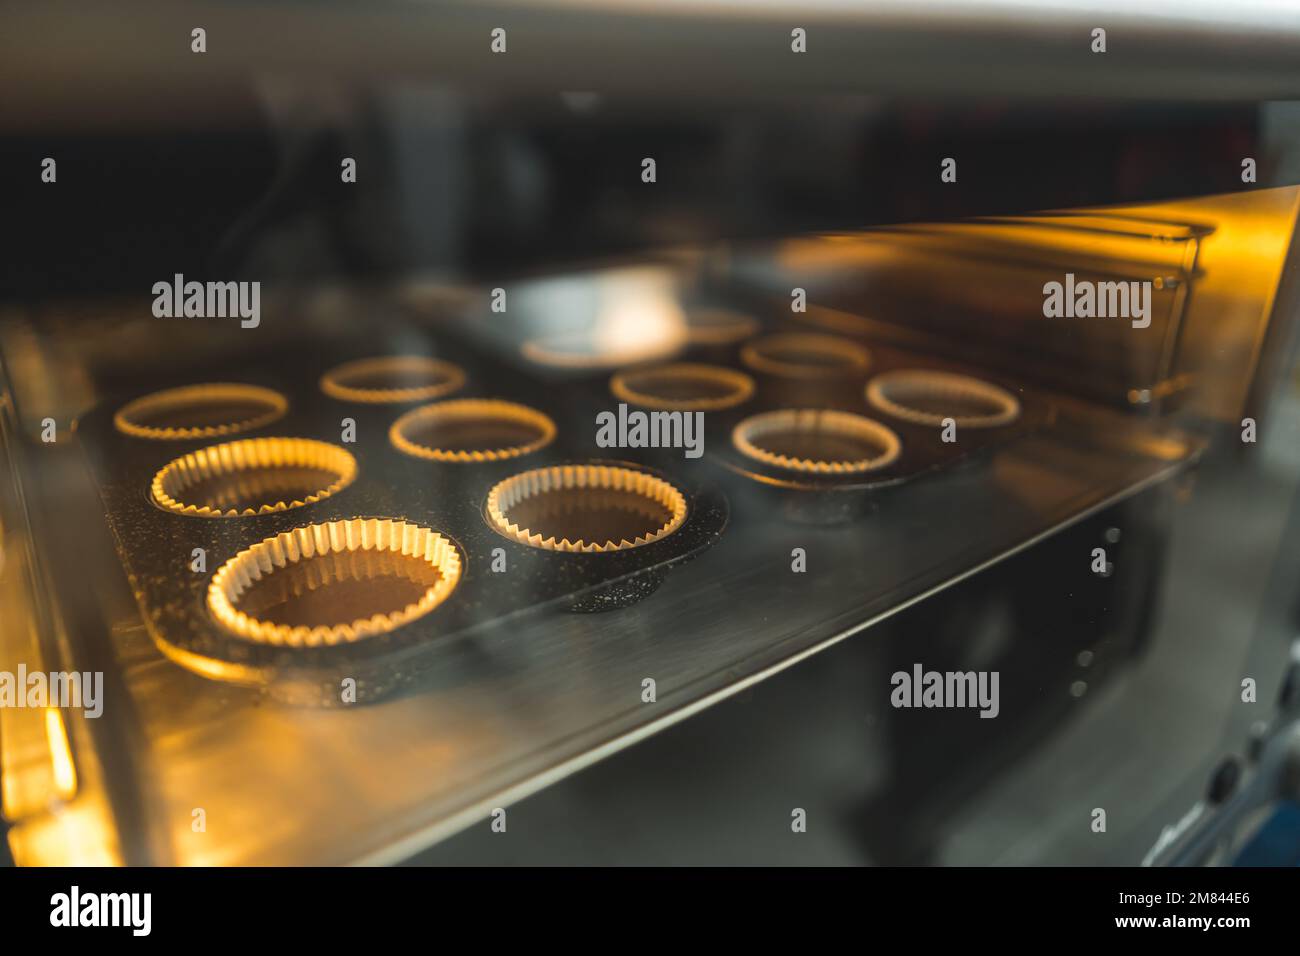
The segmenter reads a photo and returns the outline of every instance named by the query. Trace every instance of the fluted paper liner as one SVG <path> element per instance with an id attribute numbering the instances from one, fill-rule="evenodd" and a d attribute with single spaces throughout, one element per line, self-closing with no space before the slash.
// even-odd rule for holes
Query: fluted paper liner
<path id="1" fill-rule="evenodd" d="M 748 400 L 754 392 L 754 382 L 748 375 L 726 367 L 692 363 L 676 363 L 621 371 L 610 379 L 611 392 L 618 398 L 626 402 L 651 409 L 694 411 L 718 410 L 736 406 Z M 712 386 L 722 391 L 720 395 L 691 398 L 674 397 L 671 393 L 673 386 L 683 384 Z"/>
<path id="2" fill-rule="evenodd" d="M 488 523 L 501 534 L 531 547 L 553 551 L 599 553 L 629 549 L 657 541 L 676 531 L 685 520 L 687 511 L 686 498 L 673 485 L 649 473 L 616 465 L 577 464 L 554 466 L 527 471 L 503 480 L 491 489 L 484 505 Z M 549 494 L 580 492 L 586 490 L 596 492 L 602 490 L 617 491 L 641 496 L 663 508 L 670 516 L 666 522 L 639 535 L 595 541 L 543 534 L 515 523 L 509 516 L 510 510 L 524 500 Z"/>
<path id="3" fill-rule="evenodd" d="M 733 446 L 745 456 L 770 466 L 803 473 L 829 475 L 853 474 L 878 470 L 892 463 L 900 455 L 901 443 L 896 434 L 884 425 L 859 415 L 843 411 L 819 409 L 784 409 L 751 416 L 736 425 L 732 435 Z M 819 458 L 787 455 L 765 446 L 764 439 L 776 433 L 787 433 L 854 441 L 880 449 L 878 454 L 868 457 L 849 459 Z"/>
<path id="4" fill-rule="evenodd" d="M 940 426 L 945 418 L 951 418 L 958 427 L 988 428 L 1006 425 L 1016 420 L 1020 412 L 1020 402 L 1009 392 L 993 384 L 968 376 L 942 371 L 917 369 L 893 371 L 876 376 L 866 388 L 866 399 L 876 408 L 896 418 L 918 424 Z M 963 406 L 987 409 L 979 414 L 963 413 Z M 933 411 L 934 405 L 943 408 L 946 402 L 952 406 L 950 411 Z M 917 401 L 924 401 L 928 408 L 917 405 Z"/>
<path id="5" fill-rule="evenodd" d="M 450 362 L 423 356 L 389 356 L 361 359 L 347 362 L 325 373 L 320 380 L 320 388 L 328 395 L 341 400 L 376 404 L 389 403 L 394 404 L 437 399 L 453 393 L 465 384 L 465 374 L 461 368 Z M 425 377 L 428 383 L 415 385 L 403 382 L 404 378 Z"/>
<path id="6" fill-rule="evenodd" d="M 557 433 L 555 423 L 544 413 L 520 404 L 497 399 L 462 399 L 436 403 L 415 409 L 399 417 L 390 428 L 390 442 L 401 451 L 411 456 L 435 461 L 468 463 L 504 460 L 519 457 L 538 450 L 551 442 Z M 441 425 L 471 428 L 478 425 L 488 430 L 494 426 L 514 427 L 532 434 L 531 439 L 499 447 L 463 448 L 441 447 L 418 439 L 421 428 L 436 428 Z M 436 430 L 432 440 L 436 443 Z"/>
<path id="7" fill-rule="evenodd" d="M 529 340 L 521 345 L 521 354 L 532 363 L 551 367 L 574 370 L 609 369 L 640 362 L 663 360 L 678 352 L 687 339 L 684 331 L 674 330 L 659 339 L 624 343 L 603 343 L 584 333 L 572 333 Z"/>
<path id="8" fill-rule="evenodd" d="M 205 383 L 164 390 L 131 401 L 118 410 L 113 419 L 117 430 L 130 436 L 155 440 L 182 440 L 220 437 L 254 429 L 278 420 L 287 412 L 288 402 L 282 395 L 268 388 L 238 383 Z M 231 411 L 226 420 L 209 421 L 222 407 L 247 406 L 241 415 Z M 150 422 L 168 414 L 178 423 L 165 425 Z M 187 413 L 195 416 L 191 424 L 183 424 Z"/>
<path id="9" fill-rule="evenodd" d="M 394 630 L 431 612 L 451 594 L 461 578 L 462 558 L 454 542 L 437 532 L 402 520 L 383 518 L 353 518 L 302 527 L 267 538 L 234 556 L 217 571 L 208 588 L 207 601 L 210 612 L 223 627 L 241 638 L 259 643 L 295 647 L 323 646 L 354 642 Z M 416 601 L 400 609 L 327 626 L 292 626 L 253 618 L 238 607 L 240 600 L 255 583 L 292 565 L 316 556 L 357 551 L 387 552 L 413 562 L 423 562 L 437 572 L 437 579 Z M 317 582 L 316 587 L 328 588 L 328 580 Z"/>
<path id="10" fill-rule="evenodd" d="M 241 440 L 207 447 L 173 460 L 156 474 L 151 484 L 151 497 L 161 508 L 178 514 L 203 517 L 236 517 L 278 512 L 310 504 L 323 499 L 351 484 L 357 473 L 356 459 L 342 448 L 328 443 L 302 438 L 267 437 Z M 260 482 L 264 489 L 274 487 L 275 471 L 291 469 L 317 470 L 336 476 L 316 491 L 298 498 L 273 500 L 241 508 L 216 508 L 186 500 L 186 493 L 202 482 L 220 478 L 232 480 L 235 488 L 251 498 L 257 496 Z"/>
<path id="11" fill-rule="evenodd" d="M 749 343 L 741 350 L 741 359 L 751 369 L 782 377 L 808 379 L 864 372 L 871 364 L 871 352 L 857 343 L 841 337 L 812 333 L 784 333 L 768 336 Z"/>
<path id="12" fill-rule="evenodd" d="M 758 332 L 761 324 L 753 316 L 731 309 L 716 307 L 706 307 L 690 310 L 687 315 L 687 341 L 697 345 L 728 345 L 737 343 L 752 336 Z"/>

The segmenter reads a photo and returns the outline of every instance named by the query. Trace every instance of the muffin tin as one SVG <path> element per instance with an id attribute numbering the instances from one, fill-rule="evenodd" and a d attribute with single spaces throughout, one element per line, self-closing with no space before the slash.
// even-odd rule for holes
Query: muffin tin
<path id="1" fill-rule="evenodd" d="M 714 404 L 705 416 L 705 458 L 749 480 L 757 498 L 755 521 L 779 517 L 820 522 L 851 520 L 877 506 L 877 492 L 980 457 L 988 450 L 1053 422 L 1056 410 L 1046 396 L 930 354 L 826 334 L 780 331 L 755 338 L 733 349 L 726 364 L 703 365 L 685 360 L 623 369 L 604 381 L 607 398 L 645 409 L 692 410 L 711 406 L 690 401 L 697 394 L 672 391 L 680 369 L 695 369 L 690 379 L 718 383 L 740 381 L 729 394 L 736 399 Z M 955 441 L 944 441 L 942 418 L 955 420 Z M 902 401 L 912 395 L 925 402 L 910 410 Z M 949 415 L 933 415 L 934 409 L 952 407 Z M 657 460 L 669 462 L 676 453 L 660 454 Z"/>
<path id="2" fill-rule="evenodd" d="M 326 705 L 339 703 L 341 681 L 354 678 L 358 699 L 380 696 L 424 676 L 423 662 L 450 638 L 484 632 L 516 615 L 545 607 L 584 612 L 617 610 L 654 593 L 675 567 L 716 542 L 727 524 L 730 505 L 718 487 L 728 483 L 744 508 L 743 520 L 847 521 L 881 507 L 878 492 L 967 460 L 1053 420 L 1055 410 L 1043 397 L 923 354 L 825 335 L 778 333 L 720 347 L 713 342 L 660 364 L 573 373 L 557 386 L 554 372 L 520 370 L 448 336 L 425 342 L 429 355 L 375 361 L 362 343 L 313 364 L 268 360 L 248 365 L 241 384 L 211 370 L 195 370 L 186 385 L 161 381 L 92 410 L 78 425 L 122 559 L 155 642 L 172 659 L 205 676 L 265 686 L 282 699 Z M 622 403 L 651 411 L 705 412 L 704 459 L 684 459 L 682 449 L 597 450 L 594 414 Z M 929 405 L 904 408 L 929 382 L 945 400 L 962 397 L 955 444 L 944 442 Z M 308 472 L 278 483 L 277 463 Z M 356 439 L 344 440 L 344 418 Z"/>
<path id="3" fill-rule="evenodd" d="M 1051 422 L 1057 412 L 1045 396 L 929 356 L 890 347 L 842 339 L 846 361 L 811 394 L 808 375 L 780 375 L 755 371 L 759 386 L 754 401 L 715 416 L 713 443 L 722 464 L 768 488 L 797 493 L 783 498 L 789 516 L 815 516 L 827 502 L 829 515 L 853 516 L 852 499 L 896 485 L 963 462 Z M 937 404 L 909 410 L 901 402 L 879 401 L 881 395 L 901 398 L 891 384 L 917 389 L 926 384 L 935 385 Z M 751 428 L 774 433 L 773 424 L 785 424 L 783 441 L 796 443 L 798 455 L 771 448 L 769 454 L 755 454 Z M 816 360 L 835 351 L 835 337 L 818 335 Z M 944 441 L 943 418 L 954 418 L 956 441 Z M 816 451 L 817 437 L 826 437 L 824 454 Z M 932 414 L 935 408 L 953 407 L 951 415 Z M 851 444 L 866 447 L 860 455 L 845 448 Z M 976 399 L 984 404 L 974 413 L 969 409 Z"/>
<path id="4" fill-rule="evenodd" d="M 383 696 L 426 676 L 422 664 L 450 639 L 479 632 L 538 608 L 591 612 L 622 608 L 656 591 L 674 567 L 716 542 L 728 522 L 728 500 L 693 469 L 656 468 L 630 450 L 597 460 L 591 414 L 556 392 L 450 343 L 438 349 L 438 360 L 464 371 L 466 386 L 439 402 L 452 410 L 433 415 L 420 404 L 346 401 L 323 394 L 318 380 L 336 361 L 284 370 L 274 361 L 247 367 L 244 386 L 270 390 L 285 403 L 282 417 L 259 427 L 245 428 L 236 442 L 206 437 L 151 441 L 115 427 L 114 416 L 138 396 L 125 396 L 94 409 L 77 423 L 119 552 L 152 637 L 166 656 L 204 676 L 264 687 L 281 700 L 323 706 L 338 705 L 350 677 L 359 701 Z M 637 486 L 671 490 L 668 519 L 647 533 L 600 548 L 561 546 L 539 547 L 526 529 L 494 527 L 487 508 L 489 493 L 532 471 L 550 469 L 557 474 L 634 476 Z M 267 469 L 277 461 L 321 464 L 316 449 L 324 449 L 333 480 L 313 494 L 282 494 Z M 528 428 L 530 439 L 500 455 L 463 453 L 485 441 L 459 425 L 487 421 Z M 223 497 L 194 484 L 214 471 L 233 483 Z M 394 425 L 406 415 L 406 449 L 393 444 Z M 355 442 L 342 440 L 345 417 L 353 421 Z M 159 381 L 145 396 L 174 384 Z M 437 556 L 421 549 L 436 541 Z"/>
<path id="5" fill-rule="evenodd" d="M 1056 410 L 1048 398 L 1037 391 L 1015 386 L 950 360 L 873 341 L 795 331 L 770 334 L 751 340 L 736 351 L 731 364 L 752 376 L 756 385 L 752 399 L 706 416 L 709 458 L 752 482 L 753 509 L 797 522 L 828 523 L 856 520 L 882 506 L 881 495 L 897 485 L 981 458 L 986 452 L 1054 421 Z M 938 404 L 909 409 L 889 396 L 905 398 L 921 386 L 931 386 Z M 943 417 L 955 418 L 955 441 L 944 441 Z M 932 415 L 933 409 L 952 406 L 951 415 Z"/>

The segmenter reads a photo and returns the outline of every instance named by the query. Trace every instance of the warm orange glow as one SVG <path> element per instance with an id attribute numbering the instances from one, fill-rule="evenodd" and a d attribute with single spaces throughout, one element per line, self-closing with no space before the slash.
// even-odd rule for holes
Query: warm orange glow
<path id="1" fill-rule="evenodd" d="M 69 799 L 75 794 L 77 787 L 77 777 L 66 732 L 61 714 L 57 708 L 47 707 L 45 711 L 45 727 L 53 768 L 55 786 L 58 796 L 63 799 Z"/>
<path id="2" fill-rule="evenodd" d="M 106 809 L 101 804 L 80 801 L 72 805 L 61 807 L 56 811 L 23 821 L 9 832 L 8 837 L 14 860 L 19 866 L 119 866 L 122 862 L 112 831 L 108 825 Z"/>
<path id="3" fill-rule="evenodd" d="M 552 551 L 603 553 L 637 547 L 657 541 L 676 531 L 686 521 L 687 503 L 685 496 L 668 482 L 646 472 L 613 464 L 594 463 L 544 467 L 514 475 L 492 487 L 484 507 L 490 525 L 500 533 L 527 546 Z M 635 527 L 601 527 L 597 532 L 583 525 L 587 522 L 601 524 L 601 518 L 617 512 L 634 517 Z M 520 516 L 519 511 L 532 511 L 534 519 L 546 519 L 547 528 L 530 527 L 529 519 Z"/>
<path id="4" fill-rule="evenodd" d="M 325 646 L 356 641 L 394 630 L 432 611 L 456 588 L 462 573 L 462 556 L 453 541 L 438 532 L 395 518 L 358 518 L 300 527 L 260 541 L 231 558 L 214 574 L 208 589 L 207 605 L 214 618 L 231 633 L 255 643 L 294 647 Z M 336 566 L 330 557 L 363 561 L 384 558 L 390 563 L 382 572 L 402 571 L 394 576 L 421 583 L 420 594 L 394 608 L 365 607 L 355 619 L 310 623 L 263 619 L 257 607 L 244 610 L 259 581 L 285 580 L 290 591 L 310 591 L 374 578 L 379 568 Z"/>
<path id="5" fill-rule="evenodd" d="M 153 501 L 166 510 L 182 515 L 205 517 L 236 517 L 290 510 L 327 498 L 351 484 L 357 473 L 356 458 L 339 446 L 304 438 L 268 437 L 241 440 L 203 448 L 171 461 L 154 476 L 150 491 Z M 207 489 L 196 495 L 195 488 Z"/>

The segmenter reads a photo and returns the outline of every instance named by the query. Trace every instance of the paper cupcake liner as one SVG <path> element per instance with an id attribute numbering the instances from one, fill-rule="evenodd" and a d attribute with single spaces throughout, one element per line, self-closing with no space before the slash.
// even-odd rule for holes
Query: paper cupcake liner
<path id="1" fill-rule="evenodd" d="M 591 370 L 610 369 L 632 364 L 669 358 L 679 351 L 684 341 L 684 335 L 673 334 L 665 339 L 618 346 L 602 346 L 583 334 L 528 340 L 521 348 L 522 355 L 533 363 L 549 367 L 573 370 Z"/>
<path id="2" fill-rule="evenodd" d="M 733 428 L 732 441 L 736 449 L 746 457 L 770 466 L 801 473 L 830 475 L 855 474 L 879 470 L 897 459 L 901 451 L 901 441 L 892 430 L 873 420 L 848 412 L 817 409 L 785 409 L 759 414 L 743 420 Z M 777 435 L 795 435 L 815 446 L 820 439 L 826 445 L 826 457 L 787 454 L 768 446 L 767 442 Z M 878 453 L 865 457 L 832 456 L 836 442 L 857 444 L 879 449 Z"/>
<path id="3" fill-rule="evenodd" d="M 676 531 L 685 520 L 687 511 L 686 499 L 681 492 L 669 483 L 649 473 L 617 465 L 576 464 L 554 466 L 532 470 L 507 478 L 492 488 L 485 503 L 485 512 L 489 525 L 504 536 L 534 548 L 567 552 L 600 553 L 630 549 L 657 541 Z M 551 533 L 519 525 L 511 516 L 511 511 L 526 501 L 554 497 L 560 511 L 579 517 L 584 511 L 590 514 L 607 503 L 606 497 L 638 497 L 654 511 L 661 511 L 666 517 L 662 520 L 646 519 L 644 532 L 604 537 Z"/>
<path id="4" fill-rule="evenodd" d="M 236 383 L 207 383 L 169 389 L 144 396 L 127 403 L 114 415 L 114 425 L 118 431 L 133 437 L 157 440 L 181 440 L 221 437 L 258 428 L 281 418 L 287 412 L 288 402 L 280 393 L 262 387 Z"/>
<path id="5" fill-rule="evenodd" d="M 437 399 L 453 393 L 464 385 L 466 378 L 462 369 L 450 362 L 423 356 L 392 356 L 361 359 L 345 363 L 325 373 L 320 380 L 320 387 L 324 393 L 340 400 L 365 403 L 394 404 Z"/>
<path id="6" fill-rule="evenodd" d="M 311 504 L 330 496 L 352 483 L 357 473 L 356 460 L 351 454 L 338 446 L 314 440 L 298 438 L 268 437 L 241 440 L 207 447 L 173 460 L 156 474 L 151 485 L 151 498 L 163 509 L 182 515 L 204 517 L 237 517 L 277 512 Z M 245 499 L 270 496 L 271 500 L 243 506 L 220 507 L 186 500 L 187 494 L 204 482 L 221 481 L 231 496 Z M 285 483 L 305 483 L 304 476 L 292 474 L 295 469 L 320 472 L 334 477 L 316 490 L 295 497 L 275 497 Z"/>
<path id="7" fill-rule="evenodd" d="M 1001 387 L 969 376 L 934 370 L 896 370 L 872 378 L 866 390 L 866 398 L 872 406 L 896 418 L 917 424 L 941 426 L 945 418 L 951 418 L 958 427 L 983 428 L 1003 426 L 1014 422 L 1020 415 L 1020 405 L 1016 397 Z M 944 405 L 951 405 L 951 411 L 943 411 Z M 972 406 L 982 411 L 971 413 Z"/>
<path id="8" fill-rule="evenodd" d="M 840 337 L 811 333 L 783 333 L 762 338 L 748 344 L 741 350 L 741 360 L 752 369 L 769 374 L 789 378 L 810 379 L 862 373 L 871 365 L 870 351 L 857 343 Z"/>
<path id="9" fill-rule="evenodd" d="M 717 307 L 691 309 L 687 315 L 687 337 L 689 342 L 696 345 L 732 345 L 756 335 L 760 328 L 760 322 L 751 315 L 730 309 Z"/>
<path id="10" fill-rule="evenodd" d="M 209 611 L 222 627 L 243 639 L 262 644 L 297 647 L 327 646 L 358 641 L 394 630 L 431 612 L 453 592 L 462 574 L 462 558 L 454 542 L 438 532 L 398 519 L 356 518 L 300 527 L 262 540 L 228 560 L 215 574 L 206 593 Z M 376 611 L 327 625 L 293 626 L 250 615 L 239 606 L 256 584 L 332 555 L 385 561 L 387 570 L 409 564 L 410 580 L 435 578 L 417 599 L 397 609 Z M 329 589 L 340 586 L 340 575 L 328 567 L 296 577 L 287 587 L 294 595 L 326 595 Z M 348 575 L 352 581 L 364 580 L 364 564 L 362 576 Z"/>
<path id="11" fill-rule="evenodd" d="M 725 367 L 690 363 L 676 363 L 617 372 L 611 379 L 610 388 L 615 397 L 632 404 L 653 409 L 689 411 L 706 411 L 730 408 L 747 401 L 754 393 L 754 382 L 748 375 Z M 684 387 L 711 388 L 719 393 L 711 396 L 682 397 L 678 393 Z"/>
<path id="12" fill-rule="evenodd" d="M 556 425 L 546 414 L 523 405 L 496 399 L 463 399 L 442 402 L 414 409 L 398 418 L 390 429 L 390 442 L 406 455 L 434 461 L 470 463 L 495 461 L 515 458 L 534 452 L 547 445 L 556 437 Z M 439 446 L 437 431 L 444 430 L 446 439 L 451 439 L 456 431 L 462 432 L 453 445 Z M 518 433 L 508 444 L 495 444 L 493 439 L 512 431 Z M 463 447 L 471 440 L 480 447 Z M 476 428 L 480 431 L 477 439 L 470 438 Z"/>

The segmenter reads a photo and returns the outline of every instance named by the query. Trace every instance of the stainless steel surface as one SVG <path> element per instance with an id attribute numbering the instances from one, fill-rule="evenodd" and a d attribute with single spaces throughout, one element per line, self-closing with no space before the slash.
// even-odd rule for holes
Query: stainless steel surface
<path id="1" fill-rule="evenodd" d="M 430 649 L 434 676 L 419 689 L 372 706 L 322 711 L 281 706 L 253 692 L 195 677 L 163 659 L 140 624 L 125 614 L 110 623 L 112 651 L 131 705 L 112 712 L 132 715 L 135 750 L 129 775 L 153 811 L 138 823 L 151 832 L 126 834 L 131 843 L 157 842 L 176 863 L 395 862 L 480 817 L 748 686 L 1106 504 L 1166 478 L 1186 465 L 1196 447 L 1118 417 L 1067 410 L 1058 424 L 933 481 L 918 481 L 861 523 L 827 528 L 782 522 L 738 476 L 725 485 L 733 503 L 733 523 L 714 550 L 670 576 L 660 591 L 633 608 L 605 615 L 538 614 L 506 629 Z M 804 547 L 813 566 L 840 569 L 836 574 L 793 574 L 790 565 L 792 547 Z M 658 702 L 641 703 L 642 679 L 658 682 Z M 207 830 L 191 829 L 196 808 L 206 812 Z M 64 576 L 61 590 L 85 586 Z"/>
<path id="2" fill-rule="evenodd" d="M 6 6 L 0 48 L 0 154 L 13 225 L 0 292 L 0 665 L 103 672 L 104 717 L 54 707 L 0 710 L 0 797 L 18 863 L 302 864 L 478 861 L 493 854 L 531 862 L 1134 862 L 1259 712 L 1239 694 L 1244 675 L 1266 692 L 1297 623 L 1300 509 L 1278 520 L 1300 477 L 1300 389 L 1295 346 L 1300 320 L 1300 112 L 1300 0 L 392 0 L 216 4 L 199 0 L 57 1 Z M 1052 396 L 1052 423 L 877 496 L 854 520 L 812 522 L 772 488 L 706 457 L 674 464 L 727 494 L 731 521 L 719 542 L 630 608 L 586 616 L 538 606 L 490 629 L 416 643 L 401 690 L 355 706 L 296 706 L 262 685 L 184 669 L 160 651 L 162 626 L 128 581 L 73 422 L 146 379 L 241 370 L 317 346 L 405 352 L 455 339 L 496 353 L 484 388 L 532 375 L 582 423 L 607 400 L 603 374 L 643 359 L 681 354 L 691 308 L 746 308 L 770 333 L 822 322 L 885 355 L 894 345 Z M 151 316 L 147 291 L 158 277 L 204 272 L 265 282 L 261 328 Z M 921 661 L 1003 674 L 1001 719 L 890 707 L 888 674 Z M 1153 284 L 1153 325 L 1046 319 L 1043 283 L 1073 273 Z M 555 369 L 529 363 L 523 343 L 576 339 L 605 350 Z M 336 427 L 308 377 L 295 399 L 304 426 Z M 814 828 L 791 849 L 787 800 L 813 809 Z M 512 843 L 479 823 L 496 807 L 511 807 Z M 188 541 L 160 525 L 158 554 L 188 554 Z M 1086 825 L 1095 806 L 1112 813 L 1109 838 Z M 1115 562 L 1099 576 L 1089 567 L 1099 538 Z M 165 565 L 154 596 L 180 604 Z M 939 158 L 960 160 L 960 180 L 937 177 Z M 339 157 L 357 159 L 357 181 L 338 181 Z M 509 287 L 508 312 L 487 307 L 495 286 Z M 45 156 L 59 159 L 56 183 L 35 175 Z M 654 184 L 637 176 L 643 155 L 659 161 Z M 808 312 L 789 311 L 794 288 L 808 291 Z"/>
<path id="3" fill-rule="evenodd" d="M 66 419 L 157 361 L 145 348 L 158 327 L 146 311 L 124 303 L 118 312 L 48 303 L 33 323 L 17 309 L 0 330 L 5 362 L 15 374 L 16 425 L 7 438 L 26 441 L 27 465 L 19 474 L 32 500 L 30 536 L 48 572 L 48 602 L 61 618 L 51 660 L 108 672 L 113 705 L 93 728 L 72 722 L 69 746 L 77 770 L 104 764 L 104 774 L 84 773 L 78 797 L 105 806 L 104 840 L 123 861 L 213 864 L 388 862 L 404 859 L 491 812 L 656 733 L 844 639 L 872 641 L 873 626 L 1101 511 L 1176 476 L 1197 459 L 1202 439 L 1166 421 L 1111 410 L 1055 390 L 1056 422 L 950 469 L 890 491 L 859 521 L 827 526 L 795 521 L 764 488 L 705 459 L 680 462 L 681 471 L 718 483 L 732 502 L 731 523 L 716 547 L 670 574 L 660 590 L 632 608 L 595 616 L 538 611 L 485 634 L 432 644 L 420 663 L 426 676 L 399 696 L 366 705 L 321 711 L 285 705 L 260 692 L 198 677 L 167 661 L 148 634 L 104 528 L 100 506 Z M 571 275 L 513 287 L 510 313 L 459 316 L 461 334 L 477 328 L 479 347 L 503 349 L 525 370 L 519 344 L 536 334 L 674 336 L 686 317 L 681 299 L 708 294 L 713 263 L 731 259 L 726 250 L 679 255 L 680 275 L 663 265 Z M 1206 268 L 1225 271 L 1215 299 L 1235 341 L 1252 342 L 1270 317 L 1269 277 L 1276 278 L 1296 209 L 1294 190 L 1247 202 L 1259 228 L 1237 228 L 1231 203 L 1215 208 L 1207 244 L 1225 243 Z M 395 298 L 317 291 L 298 300 L 291 291 L 267 307 L 266 348 L 304 335 L 338 335 L 355 315 L 366 315 L 372 343 L 399 347 L 422 335 L 409 324 L 456 322 L 440 307 L 415 317 L 394 307 Z M 248 340 L 237 326 L 185 324 L 171 341 L 177 356 L 234 363 Z M 1226 293 L 1235 276 L 1229 265 L 1253 254 L 1261 259 L 1236 300 Z M 62 440 L 51 447 L 39 442 L 40 421 L 46 413 L 59 417 Z M 944 347 L 958 356 L 981 331 L 978 323 L 951 336 Z M 793 572 L 791 550 L 805 549 L 810 573 Z M 1252 349 L 1237 348 L 1227 355 L 1240 375 Z M 56 844 L 42 842 L 32 857 L 62 859 Z M 1042 361 L 1009 385 L 1051 373 Z M 1089 581 L 1089 553 L 1081 549 L 1076 573 Z M 481 305 L 488 295 L 478 288 L 456 299 Z M 654 703 L 641 700 L 646 678 L 658 684 Z M 771 325 L 791 321 L 770 309 L 760 316 Z M 1104 331 L 1084 324 L 1071 331 L 1085 337 Z"/>
<path id="4" fill-rule="evenodd" d="M 692 97 L 759 90 L 792 94 L 812 91 L 1037 97 L 1112 97 L 1131 100 L 1262 100 L 1300 97 L 1300 79 L 1294 65 L 1300 50 L 1300 10 L 1289 0 L 1138 2 L 892 0 L 866 3 L 826 0 L 798 5 L 684 0 L 630 3 L 604 0 L 508 2 L 429 2 L 240 4 L 129 2 L 112 4 L 58 3 L 10 7 L 0 48 L 9 90 L 24 89 L 1 113 L 20 125 L 53 123 L 77 108 L 78 94 L 112 75 L 127 115 L 137 120 L 188 111 L 197 123 L 222 122 L 224 97 L 205 101 L 202 111 L 185 110 L 194 90 L 223 77 L 245 74 L 301 76 L 323 81 L 372 77 L 445 80 L 480 90 L 535 89 L 541 79 L 552 89 L 687 95 Z M 190 30 L 205 27 L 212 43 L 206 55 L 190 53 Z M 796 26 L 808 30 L 807 54 L 792 54 L 790 33 Z M 44 74 L 49 61 L 64 65 L 59 84 L 27 82 Z M 508 28 L 507 53 L 490 53 L 490 30 Z M 1107 53 L 1092 53 L 1092 30 L 1108 30 Z M 131 96 L 160 75 L 169 82 L 148 96 Z"/>
<path id="5" fill-rule="evenodd" d="M 1286 188 L 1113 208 L 1082 214 L 911 226 L 788 240 L 774 258 L 765 247 L 755 258 L 738 249 L 729 265 L 736 281 L 782 301 L 792 286 L 806 287 L 811 306 L 801 321 L 833 332 L 916 341 L 993 368 L 1012 369 L 1059 388 L 1117 406 L 1176 409 L 1202 420 L 1239 423 L 1262 354 L 1300 207 L 1300 189 Z M 1066 272 L 1159 279 L 1173 291 L 1152 293 L 1152 327 L 1136 331 L 1123 322 L 1097 321 L 1085 329 L 1044 322 L 1041 311 L 1043 283 L 1062 280 Z"/>

